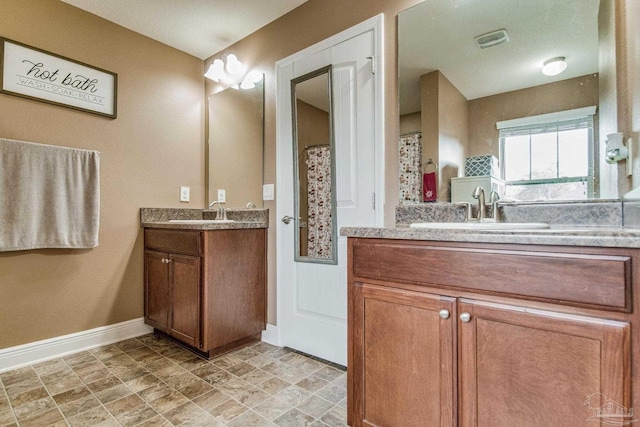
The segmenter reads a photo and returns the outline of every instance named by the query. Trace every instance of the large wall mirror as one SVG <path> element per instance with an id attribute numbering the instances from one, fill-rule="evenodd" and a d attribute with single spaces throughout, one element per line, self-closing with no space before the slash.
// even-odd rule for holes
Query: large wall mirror
<path id="1" fill-rule="evenodd" d="M 422 183 L 421 168 L 431 158 L 438 164 L 438 201 L 449 201 L 451 178 L 463 177 L 466 157 L 494 156 L 501 161 L 498 178 L 507 180 L 515 191 L 517 183 L 529 189 L 535 185 L 544 189 L 530 199 L 514 197 L 520 200 L 608 198 L 618 198 L 617 166 L 604 163 L 604 141 L 607 134 L 617 132 L 617 117 L 614 18 L 615 0 L 428 0 L 400 13 L 398 18 L 400 121 L 400 196 L 418 191 Z M 542 73 L 543 62 L 556 57 L 564 58 L 566 69 L 553 77 Z M 570 184 L 578 190 L 570 196 L 555 196 L 553 188 Z M 408 170 L 417 177 L 408 177 Z"/>
<path id="2" fill-rule="evenodd" d="M 335 181 L 335 157 L 333 123 L 332 86 L 332 66 L 327 66 L 292 80 L 292 90 L 294 174 L 295 208 L 296 227 L 294 235 L 296 251 L 295 261 L 337 264 L 337 239 Z"/>
<path id="3" fill-rule="evenodd" d="M 263 140 L 264 118 L 263 110 L 264 101 L 263 80 L 250 89 L 241 89 L 229 88 L 208 96 L 208 103 L 208 175 L 207 190 L 208 204 L 218 199 L 218 189 L 225 190 L 226 197 L 225 208 L 244 209 L 251 203 L 257 207 L 262 207 L 263 166 L 264 148 Z"/>

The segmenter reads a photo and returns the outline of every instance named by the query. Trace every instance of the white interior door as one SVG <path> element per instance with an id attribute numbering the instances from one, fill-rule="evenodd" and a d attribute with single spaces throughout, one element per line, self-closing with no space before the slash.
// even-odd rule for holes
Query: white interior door
<path id="1" fill-rule="evenodd" d="M 292 60 L 278 63 L 278 145 L 277 150 L 278 188 L 277 217 L 294 216 L 294 164 L 291 107 L 291 80 L 327 65 L 333 64 L 333 88 L 336 186 L 335 191 L 337 210 L 336 224 L 338 228 L 345 226 L 372 226 L 381 224 L 382 208 L 378 176 L 382 141 L 376 106 L 380 99 L 376 82 L 381 76 L 376 75 L 376 32 L 381 30 L 381 26 L 364 30 L 347 32 L 342 40 L 335 40 L 327 47 L 298 55 Z M 338 237 L 338 265 L 294 261 L 294 227 L 298 226 L 297 220 L 286 224 L 278 221 L 278 343 L 346 366 L 346 320 L 347 308 L 346 237 Z M 379 199 L 376 207 L 375 197 Z"/>

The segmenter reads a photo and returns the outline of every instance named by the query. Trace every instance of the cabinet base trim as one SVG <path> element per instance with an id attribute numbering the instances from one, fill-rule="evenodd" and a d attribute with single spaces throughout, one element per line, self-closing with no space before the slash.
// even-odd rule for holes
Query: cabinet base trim
<path id="1" fill-rule="evenodd" d="M 266 326 L 266 330 L 262 331 L 262 338 L 261 340 L 266 343 L 276 346 L 279 346 L 278 341 L 277 325 L 268 324 Z"/>
<path id="2" fill-rule="evenodd" d="M 154 330 L 144 323 L 143 317 L 127 321 L 66 335 L 25 344 L 0 350 L 0 373 L 25 366 L 57 358 L 74 353 L 87 350 L 120 341 L 150 333 Z"/>

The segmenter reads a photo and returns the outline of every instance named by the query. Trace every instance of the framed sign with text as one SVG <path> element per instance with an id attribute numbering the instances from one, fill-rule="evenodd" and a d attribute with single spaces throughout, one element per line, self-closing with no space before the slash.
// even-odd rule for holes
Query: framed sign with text
<path id="1" fill-rule="evenodd" d="M 0 75 L 1 85 L 0 92 L 21 97 L 75 109 L 116 119 L 117 107 L 117 74 L 10 40 L 0 37 Z"/>

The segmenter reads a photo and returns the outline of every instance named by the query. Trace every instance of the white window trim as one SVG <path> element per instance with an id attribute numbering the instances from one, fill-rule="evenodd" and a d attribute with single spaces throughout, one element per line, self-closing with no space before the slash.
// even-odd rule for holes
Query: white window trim
<path id="1" fill-rule="evenodd" d="M 496 128 L 499 130 L 524 126 L 532 126 L 559 121 L 563 121 L 577 119 L 587 116 L 591 116 L 595 115 L 597 107 L 595 106 L 590 106 L 581 108 L 556 112 L 520 118 L 496 122 Z"/>

